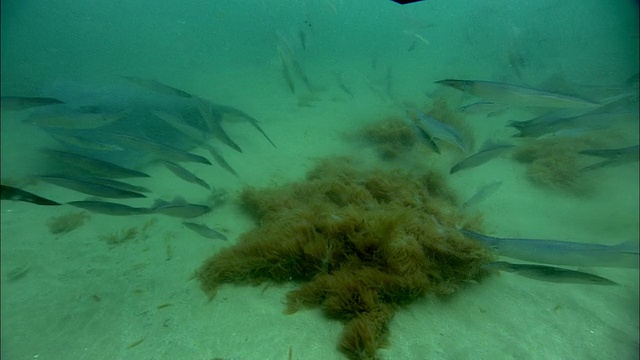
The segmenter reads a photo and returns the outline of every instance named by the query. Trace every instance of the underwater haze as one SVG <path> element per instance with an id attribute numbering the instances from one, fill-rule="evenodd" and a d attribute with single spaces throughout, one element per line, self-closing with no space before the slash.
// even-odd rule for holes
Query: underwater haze
<path id="1" fill-rule="evenodd" d="M 639 8 L 635 0 L 508 1 L 424 1 L 401 5 L 389 0 L 91 1 L 6 0 L 1 3 L 1 202 L 2 358 L 14 359 L 639 359 L 638 245 L 640 234 L 638 147 Z"/>

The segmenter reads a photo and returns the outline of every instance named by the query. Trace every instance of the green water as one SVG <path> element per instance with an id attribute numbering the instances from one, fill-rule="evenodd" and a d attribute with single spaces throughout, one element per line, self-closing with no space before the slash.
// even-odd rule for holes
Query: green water
<path id="1" fill-rule="evenodd" d="M 204 238 L 184 227 L 179 220 L 159 214 L 117 217 L 91 213 L 82 226 L 63 234 L 52 234 L 48 225 L 56 217 L 81 211 L 70 206 L 42 207 L 22 202 L 2 201 L 2 359 L 289 359 L 344 359 L 336 346 L 343 325 L 314 309 L 284 316 L 283 298 L 295 284 L 268 287 L 224 286 L 210 303 L 191 275 L 204 260 L 221 249 L 233 245 L 241 233 L 255 226 L 238 204 L 237 193 L 245 186 L 275 186 L 302 179 L 317 158 L 348 155 L 363 163 L 390 168 L 432 168 L 442 173 L 464 201 L 483 185 L 502 180 L 500 188 L 472 210 L 483 215 L 486 232 L 495 236 L 548 239 L 605 244 L 638 240 L 638 161 L 607 167 L 582 175 L 580 192 L 533 182 L 527 166 L 505 155 L 477 167 L 449 175 L 449 168 L 468 155 L 444 144 L 438 156 L 422 145 L 394 160 L 381 160 L 372 144 L 352 135 L 366 125 L 405 115 L 406 109 L 429 109 L 438 98 L 454 108 L 479 100 L 433 83 L 447 78 L 497 81 L 599 99 L 634 92 L 637 110 L 638 36 L 638 3 L 624 0 L 562 1 L 428 1 L 401 6 L 390 1 L 309 0 L 305 1 L 246 0 L 240 1 L 53 1 L 29 0 L 1 2 L 1 96 L 40 96 L 61 98 L 71 108 L 97 104 L 113 111 L 133 109 L 135 114 L 109 128 L 183 147 L 167 127 L 148 114 L 149 107 L 183 111 L 185 102 L 145 90 L 123 79 L 123 75 L 154 79 L 215 103 L 236 107 L 257 119 L 276 147 L 245 121 L 224 122 L 226 133 L 243 149 L 242 154 L 210 138 L 239 176 L 235 177 L 217 165 L 183 164 L 187 169 L 229 197 L 223 205 L 196 220 L 226 234 L 228 242 Z M 480 284 L 472 284 L 447 301 L 427 298 L 398 311 L 390 324 L 390 345 L 377 353 L 384 359 L 638 359 L 638 268 L 579 268 L 618 282 L 618 286 L 547 283 L 503 273 Z M 2 182 L 60 202 L 86 200 L 90 196 L 26 178 L 54 170 L 39 148 L 61 146 L 44 129 L 22 121 L 49 109 L 2 111 Z M 138 151 L 123 155 L 87 153 L 144 170 L 152 177 L 130 181 L 152 190 L 147 199 L 123 200 L 126 205 L 149 207 L 157 197 L 169 201 L 177 195 L 192 203 L 206 203 L 212 192 L 182 180 Z M 497 115 L 461 114 L 465 130 L 477 149 L 488 138 L 525 146 L 528 140 L 515 138 L 508 121 L 525 121 L 538 114 L 529 109 L 511 108 Z M 638 144 L 638 119 L 595 134 L 594 146 L 623 147 Z M 294 92 L 285 78 L 277 46 L 289 48 L 309 82 L 288 62 Z M 122 238 L 133 227 L 136 235 L 116 246 L 108 239 Z M 598 159 L 577 158 L 584 167 Z M 193 152 L 207 157 L 209 152 L 197 147 Z M 92 129 L 88 136 L 102 136 Z"/>

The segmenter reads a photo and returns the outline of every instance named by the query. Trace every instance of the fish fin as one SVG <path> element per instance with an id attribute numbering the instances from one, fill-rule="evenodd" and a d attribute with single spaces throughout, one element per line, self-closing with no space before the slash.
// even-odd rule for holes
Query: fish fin
<path id="1" fill-rule="evenodd" d="M 155 199 L 154 203 L 152 204 L 151 209 L 159 208 L 160 207 L 169 205 L 170 203 L 165 200 L 161 199 L 157 198 L 159 199 Z"/>

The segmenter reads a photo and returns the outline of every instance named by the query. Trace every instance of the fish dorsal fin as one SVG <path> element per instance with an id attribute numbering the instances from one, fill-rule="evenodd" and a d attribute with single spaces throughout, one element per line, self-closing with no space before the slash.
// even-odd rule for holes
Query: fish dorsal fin
<path id="1" fill-rule="evenodd" d="M 173 200 L 171 202 L 172 205 L 184 205 L 188 204 L 186 200 L 181 196 L 177 195 L 179 196 L 175 196 Z"/>
<path id="2" fill-rule="evenodd" d="M 158 199 L 160 198 L 156 199 L 155 200 L 153 204 L 152 204 L 151 208 L 157 208 L 165 206 L 170 204 L 170 203 L 162 199 Z"/>

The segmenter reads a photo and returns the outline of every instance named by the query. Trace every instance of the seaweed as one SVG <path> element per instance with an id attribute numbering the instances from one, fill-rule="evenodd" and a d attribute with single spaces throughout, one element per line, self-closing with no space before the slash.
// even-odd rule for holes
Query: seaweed
<path id="1" fill-rule="evenodd" d="M 108 245 L 113 246 L 121 245 L 136 238 L 140 232 L 137 228 L 133 227 L 128 228 L 114 232 L 110 234 L 100 236 L 100 239 L 106 242 Z"/>
<path id="2" fill-rule="evenodd" d="M 586 193 L 589 189 L 588 183 L 580 170 L 584 159 L 579 153 L 579 151 L 590 147 L 593 141 L 586 139 L 545 139 L 543 140 L 537 140 L 521 146 L 516 149 L 513 154 L 513 158 L 517 161 L 527 165 L 526 174 L 529 180 L 537 185 L 569 193 L 580 194 Z"/>
<path id="3" fill-rule="evenodd" d="M 361 139 L 370 145 L 372 145 L 381 159 L 389 161 L 397 159 L 401 157 L 405 154 L 411 151 L 414 146 L 418 141 L 417 137 L 401 118 L 390 118 L 367 125 L 356 132 L 356 137 Z"/>
<path id="4" fill-rule="evenodd" d="M 49 231 L 53 234 L 65 234 L 74 230 L 83 225 L 86 220 L 91 217 L 88 212 L 83 211 L 81 212 L 73 213 L 69 213 L 62 215 L 50 218 L 47 224 Z"/>
<path id="5" fill-rule="evenodd" d="M 427 295 L 449 298 L 471 280 L 479 280 L 489 273 L 482 266 L 493 259 L 487 249 L 460 234 L 456 226 L 470 221 L 457 213 L 455 197 L 442 178 L 429 171 L 416 176 L 405 172 L 360 169 L 346 158 L 323 160 L 307 174 L 306 180 L 280 187 L 263 189 L 245 188 L 240 197 L 243 206 L 259 225 L 242 235 L 235 246 L 223 249 L 208 259 L 195 273 L 204 292 L 213 298 L 219 286 L 225 283 L 249 284 L 298 282 L 299 286 L 287 294 L 285 313 L 290 314 L 306 308 L 319 307 L 327 317 L 340 320 L 345 324 L 337 347 L 350 359 L 375 359 L 377 349 L 388 345 L 389 330 L 388 323 L 398 308 Z M 479 224 L 469 223 L 470 228 L 477 228 Z"/>

